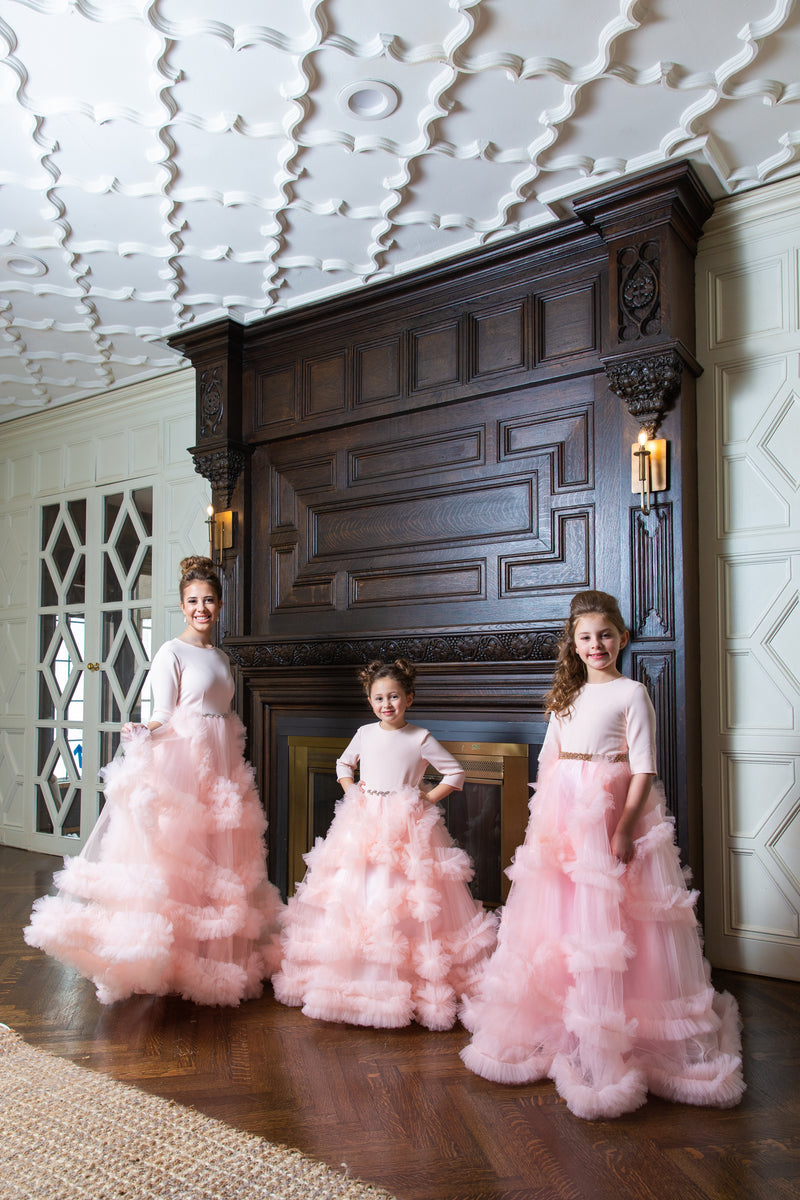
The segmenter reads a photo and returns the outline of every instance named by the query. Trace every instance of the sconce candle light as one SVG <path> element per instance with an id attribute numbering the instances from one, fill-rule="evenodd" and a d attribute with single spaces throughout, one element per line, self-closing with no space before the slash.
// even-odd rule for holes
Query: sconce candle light
<path id="1" fill-rule="evenodd" d="M 208 505 L 206 522 L 208 529 L 210 557 L 217 567 L 222 563 L 222 550 L 233 548 L 233 512 L 229 510 L 216 514 L 213 505 Z"/>
<path id="2" fill-rule="evenodd" d="M 637 442 L 631 446 L 631 490 L 641 496 L 641 509 L 645 514 L 651 511 L 651 495 L 667 489 L 667 440 L 649 437 L 647 428 L 643 426 L 640 431 Z"/>

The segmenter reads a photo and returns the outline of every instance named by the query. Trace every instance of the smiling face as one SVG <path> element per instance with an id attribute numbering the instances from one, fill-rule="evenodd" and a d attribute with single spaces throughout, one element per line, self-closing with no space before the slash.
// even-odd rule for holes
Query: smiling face
<path id="1" fill-rule="evenodd" d="M 400 729 L 406 724 L 404 714 L 413 701 L 413 693 L 407 693 L 402 687 L 397 680 L 389 676 L 383 676 L 373 682 L 368 697 L 370 705 L 376 717 L 380 719 L 381 727 L 385 729 Z"/>
<path id="2" fill-rule="evenodd" d="M 205 643 L 210 642 L 211 632 L 220 615 L 221 603 L 212 584 L 205 580 L 192 580 L 184 589 L 181 600 L 181 607 L 187 622 L 187 634 L 196 635 L 192 639 Z"/>
<path id="3" fill-rule="evenodd" d="M 616 664 L 617 658 L 621 650 L 628 642 L 628 632 L 619 630 L 605 613 L 589 613 L 580 617 L 576 622 L 573 637 L 575 651 L 587 668 L 587 682 L 592 683 L 605 682 L 620 676 Z"/>

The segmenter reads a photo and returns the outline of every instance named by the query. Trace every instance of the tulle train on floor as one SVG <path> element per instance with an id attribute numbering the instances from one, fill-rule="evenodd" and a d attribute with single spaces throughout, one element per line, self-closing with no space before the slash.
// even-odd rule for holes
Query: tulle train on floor
<path id="1" fill-rule="evenodd" d="M 610 837 L 626 795 L 630 774 L 627 765 L 559 760 L 541 774 L 526 838 L 508 872 L 514 882 L 502 916 L 497 948 L 476 996 L 466 1004 L 462 1019 L 474 1036 L 461 1055 L 470 1070 L 506 1085 L 551 1077 L 573 1113 L 584 1118 L 614 1117 L 643 1105 L 648 1091 L 678 1102 L 725 1107 L 737 1104 L 743 1091 L 739 1017 L 733 997 L 713 991 L 693 908 L 697 896 L 687 888 L 660 786 L 655 786 L 638 829 L 634 860 L 625 867 L 611 852 Z"/>
<path id="2" fill-rule="evenodd" d="M 250 766 L 243 758 L 244 730 L 237 716 L 203 717 L 176 711 L 168 726 L 151 735 L 137 730 L 120 758 L 104 769 L 106 805 L 81 855 L 65 859 L 64 869 L 55 876 L 58 894 L 37 900 L 25 939 L 94 981 L 100 1002 L 110 1003 L 136 993 L 160 994 L 177 993 L 200 1004 L 232 1005 L 261 993 L 263 982 L 278 966 L 280 897 L 265 875 L 265 820 Z"/>
<path id="3" fill-rule="evenodd" d="M 433 1030 L 449 1029 L 455 1022 L 460 999 L 473 993 L 483 965 L 495 941 L 495 921 L 470 894 L 467 884 L 473 873 L 468 856 L 453 844 L 438 807 L 423 801 L 417 788 L 405 788 L 385 796 L 369 794 L 354 784 L 340 801 L 328 834 L 304 857 L 309 871 L 288 906 L 283 936 L 283 963 L 272 982 L 277 999 L 299 1007 L 310 1017 L 378 1027 L 400 1027 L 415 1021 Z"/>

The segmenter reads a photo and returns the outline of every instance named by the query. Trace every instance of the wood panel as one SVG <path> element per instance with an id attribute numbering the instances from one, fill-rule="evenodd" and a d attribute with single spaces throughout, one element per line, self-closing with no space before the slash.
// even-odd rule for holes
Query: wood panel
<path id="1" fill-rule="evenodd" d="M 472 320 L 474 327 L 472 342 L 474 355 L 472 373 L 475 378 L 496 378 L 502 373 L 517 371 L 524 367 L 529 355 L 526 339 L 528 318 L 526 300 L 519 299 L 509 303 L 472 312 Z"/>
<path id="2" fill-rule="evenodd" d="M 362 406 L 379 401 L 395 401 L 401 399 L 405 360 L 405 339 L 395 334 L 388 338 L 355 346 L 355 406 Z"/>
<path id="3" fill-rule="evenodd" d="M 243 411 L 245 440 L 262 443 L 335 424 L 349 424 L 375 416 L 422 410 L 453 400 L 482 397 L 488 388 L 513 387 L 599 369 L 606 252 L 599 238 L 574 221 L 558 240 L 558 255 L 554 255 L 553 230 L 461 261 L 462 267 L 435 268 L 397 284 L 381 284 L 379 305 L 371 288 L 348 300 L 338 300 L 260 322 L 246 330 L 244 391 L 253 397 Z M 193 342 L 175 337 L 174 344 L 191 353 Z"/>
<path id="4" fill-rule="evenodd" d="M 422 433 L 417 415 L 399 416 L 329 431 L 322 450 L 315 432 L 255 449 L 255 465 L 272 500 L 269 523 L 261 520 L 253 544 L 253 556 L 268 572 L 270 604 L 255 615 L 254 632 L 286 637 L 304 633 L 306 616 L 316 610 L 333 610 L 327 626 L 346 634 L 386 628 L 386 606 L 402 608 L 393 626 L 410 632 L 444 624 L 432 611 L 447 604 L 446 628 L 475 630 L 499 622 L 535 627 L 560 619 L 568 595 L 590 584 L 597 547 L 594 514 L 596 501 L 593 430 L 596 404 L 594 382 L 574 379 L 560 385 L 548 384 L 433 410 L 426 415 Z M 613 427 L 618 415 L 615 401 L 605 400 L 604 428 Z"/>
<path id="5" fill-rule="evenodd" d="M 596 282 L 592 281 L 569 289 L 562 288 L 536 294 L 538 335 L 538 360 L 543 363 L 549 360 L 571 358 L 581 355 L 597 354 L 599 347 L 599 307 Z"/>

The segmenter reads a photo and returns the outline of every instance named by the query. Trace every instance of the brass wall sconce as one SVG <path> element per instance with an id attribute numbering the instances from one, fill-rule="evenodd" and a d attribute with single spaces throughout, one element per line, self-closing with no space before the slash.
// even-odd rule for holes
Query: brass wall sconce
<path id="1" fill-rule="evenodd" d="M 221 565 L 223 550 L 233 548 L 233 512 L 229 510 L 217 513 L 211 504 L 206 509 L 207 515 L 206 523 L 208 528 L 210 558 L 215 565 Z"/>
<path id="2" fill-rule="evenodd" d="M 638 441 L 631 446 L 631 491 L 640 495 L 641 512 L 649 513 L 651 509 L 651 495 L 667 489 L 667 440 L 648 437 L 648 429 L 644 425 L 639 434 Z"/>

